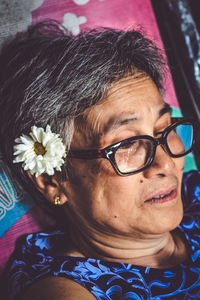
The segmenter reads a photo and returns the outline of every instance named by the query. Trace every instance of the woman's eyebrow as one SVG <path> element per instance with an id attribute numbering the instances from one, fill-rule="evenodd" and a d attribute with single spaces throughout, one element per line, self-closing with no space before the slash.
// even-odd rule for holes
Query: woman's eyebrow
<path id="1" fill-rule="evenodd" d="M 163 116 L 165 113 L 171 113 L 171 108 L 169 104 L 167 103 L 165 103 L 163 107 L 160 109 L 159 113 L 159 117 Z"/>
<path id="2" fill-rule="evenodd" d="M 119 117 L 115 117 L 109 120 L 110 121 L 106 123 L 103 129 L 103 133 L 106 134 L 112 131 L 116 130 L 122 126 L 126 125 L 130 123 L 135 123 L 133 122 L 137 121 L 137 116 L 132 113 L 127 113 L 123 115 L 122 115 Z"/>
<path id="3" fill-rule="evenodd" d="M 103 134 L 108 134 L 108 133 L 113 131 L 116 130 L 122 126 L 132 123 L 135 123 L 138 119 L 136 114 L 132 113 L 128 113 L 124 114 L 123 116 L 123 114 L 119 117 L 118 118 L 114 117 L 113 118 L 109 120 L 109 122 L 105 124 L 103 130 Z M 160 110 L 158 113 L 159 118 L 160 117 L 167 113 L 169 113 L 171 112 L 171 108 L 169 104 L 168 103 L 164 103 L 164 105 Z"/>

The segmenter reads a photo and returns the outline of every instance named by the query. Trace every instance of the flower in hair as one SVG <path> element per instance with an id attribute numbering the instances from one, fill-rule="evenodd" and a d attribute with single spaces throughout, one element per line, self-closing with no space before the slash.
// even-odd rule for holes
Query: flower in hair
<path id="1" fill-rule="evenodd" d="M 52 175 L 56 172 L 53 170 L 61 171 L 61 167 L 64 163 L 64 159 L 66 156 L 66 152 L 65 147 L 59 135 L 52 132 L 50 127 L 51 126 L 47 125 L 45 131 L 43 128 L 34 126 L 31 129 L 29 136 L 23 134 L 19 138 L 15 139 L 14 154 L 16 156 L 13 162 L 18 163 L 22 162 L 23 170 L 29 170 L 32 175 L 36 174 L 36 177 L 46 172 L 48 175 Z"/>

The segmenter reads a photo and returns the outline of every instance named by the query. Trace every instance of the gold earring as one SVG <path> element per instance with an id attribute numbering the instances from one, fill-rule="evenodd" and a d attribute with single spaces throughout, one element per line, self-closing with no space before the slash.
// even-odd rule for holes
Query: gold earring
<path id="1" fill-rule="evenodd" d="M 54 200 L 54 204 L 56 205 L 60 205 L 61 204 L 60 197 L 58 196 L 56 196 Z"/>

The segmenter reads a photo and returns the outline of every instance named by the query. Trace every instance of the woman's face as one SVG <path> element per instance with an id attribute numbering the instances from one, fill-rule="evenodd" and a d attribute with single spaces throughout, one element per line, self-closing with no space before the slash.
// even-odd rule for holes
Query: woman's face
<path id="1" fill-rule="evenodd" d="M 153 164 L 147 169 L 134 175 L 124 177 L 118 176 L 107 159 L 95 159 L 91 160 L 71 159 L 70 184 L 64 185 L 69 200 L 68 204 L 74 214 L 76 221 L 80 219 L 80 226 L 84 223 L 88 228 L 92 228 L 102 233 L 109 233 L 138 238 L 143 238 L 170 231 L 178 225 L 182 218 L 181 183 L 184 164 L 184 158 L 171 158 L 162 147 L 158 146 Z M 130 76 L 113 85 L 105 99 L 98 105 L 92 108 L 77 120 L 76 128 L 71 149 L 101 149 L 111 144 L 133 136 L 148 135 L 155 137 L 158 132 L 162 131 L 170 125 L 170 114 L 157 88 L 150 78 L 146 76 L 135 78 Z M 162 200 L 151 199 L 162 194 Z"/>

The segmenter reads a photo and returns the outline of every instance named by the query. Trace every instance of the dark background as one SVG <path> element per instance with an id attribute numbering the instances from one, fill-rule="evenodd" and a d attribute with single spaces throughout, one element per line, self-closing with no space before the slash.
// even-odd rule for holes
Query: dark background
<path id="1" fill-rule="evenodd" d="M 167 55 L 170 68 L 177 96 L 182 112 L 185 117 L 190 117 L 196 120 L 200 125 L 200 1 L 198 0 L 151 0 L 159 28 L 163 41 Z M 194 153 L 198 168 L 200 169 L 200 146 L 199 144 Z"/>

